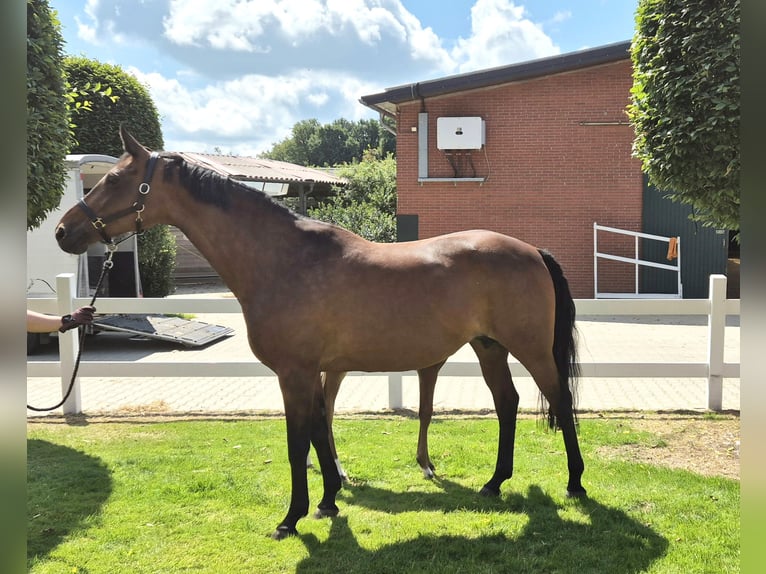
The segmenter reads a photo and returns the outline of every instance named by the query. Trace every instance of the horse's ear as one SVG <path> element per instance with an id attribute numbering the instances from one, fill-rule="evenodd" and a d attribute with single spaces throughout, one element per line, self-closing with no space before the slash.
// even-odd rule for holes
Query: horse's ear
<path id="1" fill-rule="evenodd" d="M 138 142 L 127 130 L 123 124 L 120 124 L 120 136 L 123 144 L 124 150 L 132 156 L 136 156 L 149 153 L 147 149 Z"/>

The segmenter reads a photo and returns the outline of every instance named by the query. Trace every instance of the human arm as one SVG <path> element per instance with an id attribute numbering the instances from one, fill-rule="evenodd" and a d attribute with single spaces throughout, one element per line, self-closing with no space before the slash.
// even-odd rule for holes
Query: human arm
<path id="1" fill-rule="evenodd" d="M 90 324 L 93 320 L 93 315 L 95 308 L 91 306 L 85 306 L 78 309 L 71 314 L 62 317 L 54 315 L 49 315 L 29 310 L 27 310 L 27 332 L 32 333 L 48 333 L 56 331 L 64 332 L 70 329 L 83 325 Z"/>

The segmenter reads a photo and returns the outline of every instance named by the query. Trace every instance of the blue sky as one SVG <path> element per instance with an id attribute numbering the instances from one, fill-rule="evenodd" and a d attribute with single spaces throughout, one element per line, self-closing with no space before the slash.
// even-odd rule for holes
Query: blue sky
<path id="1" fill-rule="evenodd" d="M 395 86 L 534 59 L 632 39 L 636 0 L 125 0 L 49 0 L 61 21 L 65 53 L 119 65 L 146 85 L 160 113 L 166 150 L 256 155 L 289 136 L 294 123 L 313 117 L 325 124 L 341 117 L 351 120 L 378 118 L 375 113 L 358 102 L 359 98 Z"/>

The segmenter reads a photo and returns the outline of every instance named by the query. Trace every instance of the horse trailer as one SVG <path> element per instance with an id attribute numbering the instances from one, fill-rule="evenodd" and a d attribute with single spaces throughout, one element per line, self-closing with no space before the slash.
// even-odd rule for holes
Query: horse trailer
<path id="1" fill-rule="evenodd" d="M 63 213 L 78 202 L 114 165 L 119 159 L 108 155 L 96 154 L 68 155 L 65 160 L 66 170 L 65 186 L 58 208 L 48 213 L 46 219 L 36 228 L 27 232 L 27 298 L 48 298 L 56 296 L 56 276 L 63 273 L 74 273 L 76 284 L 76 296 L 85 298 L 93 296 L 106 254 L 106 248 L 101 244 L 96 244 L 80 255 L 69 254 L 60 249 L 55 238 L 55 229 Z M 113 257 L 114 267 L 105 280 L 98 295 L 110 297 L 140 297 L 142 293 L 138 263 L 138 242 L 135 236 L 120 244 Z M 36 349 L 46 334 L 28 334 L 28 351 Z"/>
<path id="2" fill-rule="evenodd" d="M 27 298 L 51 298 L 56 296 L 56 277 L 63 273 L 71 273 L 75 276 L 76 298 L 93 298 L 108 250 L 102 243 L 94 243 L 81 255 L 69 254 L 60 249 L 55 238 L 55 229 L 63 214 L 77 203 L 117 162 L 118 158 L 98 153 L 66 156 L 66 184 L 58 208 L 50 212 L 39 227 L 27 232 Z M 90 334 L 105 331 L 120 332 L 135 336 L 175 342 L 188 347 L 205 345 L 232 334 L 232 328 L 177 317 L 140 314 L 98 315 L 86 332 Z M 143 297 L 139 268 L 137 236 L 133 236 L 119 243 L 112 259 L 114 265 L 104 279 L 98 293 L 99 297 Z M 41 344 L 49 340 L 49 334 L 27 333 L 27 354 L 37 353 Z"/>

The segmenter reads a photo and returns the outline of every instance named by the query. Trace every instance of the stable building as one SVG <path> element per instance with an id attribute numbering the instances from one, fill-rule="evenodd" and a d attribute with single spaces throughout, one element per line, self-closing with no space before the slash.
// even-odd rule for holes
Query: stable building
<path id="1" fill-rule="evenodd" d="M 486 228 L 510 235 L 552 252 L 563 266 L 575 298 L 642 296 L 707 297 L 709 273 L 726 273 L 728 231 L 705 228 L 688 221 L 689 207 L 674 203 L 648 185 L 639 161 L 632 154 L 634 134 L 626 113 L 633 81 L 628 41 L 546 58 L 399 86 L 359 98 L 362 104 L 395 121 L 397 141 L 397 235 L 400 242 L 474 228 Z M 637 259 L 652 261 L 654 267 L 634 264 Z"/>

